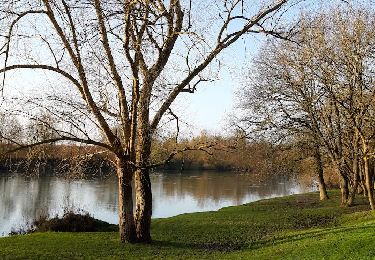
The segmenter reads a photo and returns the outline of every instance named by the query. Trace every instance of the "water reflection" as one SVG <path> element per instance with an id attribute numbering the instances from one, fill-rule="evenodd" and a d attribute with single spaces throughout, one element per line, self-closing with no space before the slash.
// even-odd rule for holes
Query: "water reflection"
<path id="1" fill-rule="evenodd" d="M 0 177 L 0 235 L 4 235 L 10 232 L 12 228 L 18 228 L 23 226 L 30 220 L 45 212 L 51 215 L 62 215 L 64 208 L 76 208 L 85 210 L 95 217 L 111 223 L 117 223 L 118 219 L 117 214 L 118 190 L 115 176 L 107 180 L 81 181 L 72 181 L 51 177 L 46 177 L 35 179 L 27 179 L 17 176 L 10 177 Z M 226 206 L 237 205 L 265 198 L 305 192 L 311 190 L 286 179 L 275 179 L 260 183 L 254 181 L 252 175 L 242 175 L 230 173 L 204 172 L 195 172 L 180 174 L 155 174 L 151 176 L 153 191 L 153 217 L 157 218 L 172 216 L 183 213 L 216 210 Z"/>

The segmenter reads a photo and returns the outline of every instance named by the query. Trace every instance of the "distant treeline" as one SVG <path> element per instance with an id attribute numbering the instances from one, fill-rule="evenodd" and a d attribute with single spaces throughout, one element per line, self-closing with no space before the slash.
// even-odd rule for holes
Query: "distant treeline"
<path id="1" fill-rule="evenodd" d="M 164 138 L 154 139 L 152 150 L 152 164 L 156 164 L 155 171 L 162 171 L 180 172 L 192 170 L 208 170 L 223 171 L 246 172 L 258 177 L 273 175 L 290 175 L 303 174 L 311 176 L 315 166 L 308 153 L 301 150 L 296 141 L 288 144 L 278 145 L 262 140 L 257 142 L 234 136 L 230 137 L 214 136 L 203 133 L 195 138 L 177 140 L 173 138 Z M 75 178 L 101 177 L 113 174 L 115 170 L 111 163 L 111 155 L 94 146 L 84 146 L 49 144 L 9 154 L 0 161 L 0 172 L 16 172 L 31 175 L 44 175 L 48 174 L 65 176 Z M 2 144 L 1 148 L 3 152 L 12 149 L 12 145 Z"/>
<path id="2" fill-rule="evenodd" d="M 28 176 L 32 176 L 53 175 L 62 176 L 70 178 L 88 178 L 103 177 L 114 174 L 114 168 L 109 160 L 110 158 L 99 149 L 95 147 L 91 146 L 61 145 L 59 144 L 48 144 L 26 149 L 4 155 L 0 160 L 0 173 L 6 174 L 13 173 L 22 174 Z M 3 154 L 10 150 L 14 149 L 15 145 L 5 144 L 0 144 L 1 153 Z"/>

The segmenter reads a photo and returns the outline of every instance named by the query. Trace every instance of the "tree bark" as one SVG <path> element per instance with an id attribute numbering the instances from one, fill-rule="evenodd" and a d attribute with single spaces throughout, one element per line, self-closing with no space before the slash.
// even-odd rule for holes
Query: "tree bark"
<path id="1" fill-rule="evenodd" d="M 355 173 L 354 176 L 353 186 L 348 198 L 347 204 L 348 206 L 352 206 L 354 202 L 355 197 L 357 193 L 360 194 L 359 191 L 360 188 L 359 183 L 359 174 L 357 173 Z"/>
<path id="2" fill-rule="evenodd" d="M 136 236 L 134 220 L 133 211 L 133 203 L 132 180 L 132 172 L 130 167 L 126 167 L 124 162 L 119 161 L 117 165 L 118 184 L 119 192 L 118 190 L 119 198 L 118 206 L 119 216 L 119 227 L 120 239 L 122 243 L 136 243 Z"/>
<path id="3" fill-rule="evenodd" d="M 151 154 L 151 143 L 152 133 L 150 130 L 148 122 L 148 110 L 144 110 L 139 116 L 138 127 L 138 136 L 136 152 L 136 162 L 141 167 L 137 169 L 135 173 L 135 195 L 136 199 L 135 220 L 137 239 L 138 243 L 151 243 L 151 236 L 150 231 L 152 211 L 152 195 L 151 184 L 148 166 Z M 141 105 L 141 107 L 148 107 L 148 101 L 143 101 L 147 103 Z"/>
<path id="4" fill-rule="evenodd" d="M 344 206 L 348 206 L 349 190 L 349 182 L 348 178 L 345 174 L 341 174 L 341 188 L 340 186 L 341 192 L 341 205 Z"/>
<path id="5" fill-rule="evenodd" d="M 352 190 L 351 191 L 349 195 L 349 197 L 347 203 L 348 206 L 352 206 L 354 201 L 355 196 L 358 192 L 359 188 L 359 184 L 360 180 L 358 164 L 358 159 L 356 155 L 353 161 L 353 177 L 354 177 Z"/>
<path id="6" fill-rule="evenodd" d="M 358 164 L 359 176 L 359 185 L 362 190 L 362 193 L 361 194 L 365 197 L 367 197 L 367 191 L 365 181 L 364 171 L 363 160 L 360 160 L 360 163 Z"/>
<path id="7" fill-rule="evenodd" d="M 318 176 L 318 182 L 319 186 L 320 198 L 321 201 L 329 199 L 326 188 L 326 186 L 324 178 L 324 173 L 323 166 L 321 158 L 321 155 L 319 150 L 319 146 L 316 145 L 315 148 L 314 156 L 316 164 L 316 169 Z"/>
<path id="8" fill-rule="evenodd" d="M 368 199 L 370 204 L 371 210 L 375 210 L 375 206 L 373 193 L 372 180 L 372 174 L 370 174 L 369 167 L 369 162 L 367 157 L 366 156 L 363 158 L 364 164 L 365 183 L 366 186 L 367 194 Z"/>
<path id="9" fill-rule="evenodd" d="M 341 191 L 341 204 L 344 206 L 348 206 L 348 197 L 349 195 L 348 182 L 347 178 L 343 178 L 342 180 Z"/>
<path id="10" fill-rule="evenodd" d="M 359 142 L 359 132 L 356 128 L 354 133 L 353 140 L 353 148 L 352 146 L 353 152 L 353 160 L 352 169 L 353 179 L 353 183 L 351 191 L 349 195 L 348 202 L 347 201 L 348 206 L 352 206 L 354 202 L 354 199 L 360 187 L 360 177 L 359 158 Z"/>
<path id="11" fill-rule="evenodd" d="M 318 175 L 319 190 L 320 196 L 320 200 L 323 201 L 329 199 L 329 197 L 326 189 L 326 185 L 325 183 L 323 174 L 319 172 Z"/>
<path id="12" fill-rule="evenodd" d="M 135 174 L 136 201 L 136 208 L 135 217 L 136 227 L 137 241 L 141 243 L 151 243 L 151 236 L 150 232 L 152 211 L 152 198 L 151 183 L 148 169 L 143 169 L 141 170 L 137 170 Z"/>

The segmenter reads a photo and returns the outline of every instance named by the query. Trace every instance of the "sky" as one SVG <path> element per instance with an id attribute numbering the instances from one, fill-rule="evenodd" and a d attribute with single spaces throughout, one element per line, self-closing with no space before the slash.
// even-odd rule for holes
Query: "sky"
<path id="1" fill-rule="evenodd" d="M 189 129 L 186 133 L 190 132 L 194 135 L 199 134 L 203 129 L 213 134 L 225 134 L 228 130 L 230 114 L 236 114 L 236 107 L 240 101 L 237 94 L 244 86 L 244 78 L 258 52 L 259 48 L 264 44 L 266 37 L 258 35 L 246 35 L 243 39 L 228 48 L 221 56 L 224 60 L 225 68 L 221 70 L 219 79 L 213 82 L 203 85 L 192 95 L 186 98 L 182 103 L 185 109 L 187 120 L 191 122 L 191 126 L 194 126 L 194 129 Z M 304 8 L 312 10 L 323 10 L 341 1 L 319 1 L 306 1 L 304 7 L 300 6 L 292 9 L 286 19 L 292 19 L 301 12 Z M 360 4 L 361 0 L 357 0 L 354 4 Z"/>
<path id="2" fill-rule="evenodd" d="M 174 105 L 181 122 L 182 133 L 186 135 L 196 135 L 205 130 L 210 133 L 217 134 L 222 132 L 227 126 L 229 114 L 232 113 L 235 103 L 235 92 L 241 85 L 239 72 L 249 59 L 249 53 L 254 52 L 254 48 L 253 41 L 259 43 L 254 36 L 250 44 L 248 40 L 241 40 L 229 48 L 223 51 L 219 58 L 222 62 L 222 64 L 218 79 L 212 82 L 205 82 L 201 83 L 193 94 L 187 93 L 183 93 L 179 96 Z M 20 72 L 8 72 L 6 76 L 7 89 L 13 93 L 21 93 L 26 90 L 37 91 L 41 85 L 57 86 L 62 84 L 57 79 L 56 82 L 46 81 L 46 79 L 53 80 L 53 78 L 47 76 L 45 71 L 37 71 L 23 70 Z M 48 50 L 38 49 L 31 50 L 40 56 L 45 56 L 45 51 L 49 54 Z M 11 64 L 24 63 L 23 61 L 12 60 Z M 13 43 L 13 50 L 18 52 L 17 43 Z M 25 56 L 29 55 L 25 50 Z"/>
<path id="3" fill-rule="evenodd" d="M 197 135 L 204 130 L 212 134 L 226 134 L 229 128 L 229 119 L 231 114 L 235 113 L 236 105 L 239 101 L 236 94 L 243 86 L 243 79 L 246 75 L 248 69 L 259 48 L 265 40 L 266 37 L 246 35 L 245 37 L 234 44 L 224 51 L 220 56 L 223 65 L 220 71 L 218 79 L 212 82 L 205 82 L 199 85 L 194 94 L 186 93 L 182 93 L 177 100 L 173 107 L 181 120 L 182 135 Z M 18 83 L 21 88 L 28 85 L 35 85 L 44 84 L 43 73 L 33 74 L 29 72 L 24 72 L 21 78 L 16 75 L 12 78 L 12 72 L 7 75 L 8 79 Z M 310 1 L 310 3 L 322 2 L 320 1 Z M 294 13 L 301 11 L 297 8 Z"/>
<path id="4" fill-rule="evenodd" d="M 231 113 L 233 113 L 237 99 L 235 93 L 242 87 L 242 73 L 247 65 L 255 54 L 257 49 L 262 41 L 254 36 L 251 40 L 241 41 L 230 48 L 224 51 L 220 58 L 224 62 L 218 78 L 212 82 L 202 82 L 194 93 L 182 93 L 175 102 L 173 111 L 180 117 L 181 135 L 188 137 L 199 135 L 202 131 L 206 131 L 211 134 L 222 134 L 225 129 L 228 129 L 228 119 Z M 18 92 L 21 97 L 26 89 L 31 93 L 38 92 L 39 86 L 44 85 L 58 85 L 62 82 L 53 82 L 49 72 L 41 71 L 21 70 L 23 71 L 11 71 L 6 74 L 6 90 L 14 94 Z"/>
<path id="5" fill-rule="evenodd" d="M 228 130 L 230 115 L 234 113 L 239 100 L 236 94 L 243 86 L 243 78 L 247 68 L 256 54 L 262 40 L 256 37 L 253 37 L 245 42 L 239 42 L 223 53 L 224 65 L 219 74 L 219 78 L 212 82 L 208 82 L 199 86 L 194 94 L 186 94 L 179 100 L 177 100 L 178 106 L 181 106 L 185 114 L 186 121 L 190 122 L 194 129 L 189 128 L 193 135 L 199 134 L 203 130 L 213 134 L 220 134 Z"/>
<path id="6" fill-rule="evenodd" d="M 247 35 L 222 52 L 219 56 L 222 65 L 217 79 L 212 82 L 206 82 L 201 84 L 197 87 L 197 91 L 193 94 L 185 94 L 177 100 L 177 106 L 180 106 L 181 114 L 187 123 L 185 134 L 190 134 L 197 135 L 203 130 L 213 134 L 222 134 L 228 130 L 228 127 L 230 114 L 234 113 L 237 100 L 236 93 L 241 87 L 243 77 L 242 72 L 251 60 L 260 45 L 261 41 L 258 37 Z M 254 5 L 259 3 L 259 1 L 253 1 Z M 211 30 L 211 34 L 217 31 Z"/>

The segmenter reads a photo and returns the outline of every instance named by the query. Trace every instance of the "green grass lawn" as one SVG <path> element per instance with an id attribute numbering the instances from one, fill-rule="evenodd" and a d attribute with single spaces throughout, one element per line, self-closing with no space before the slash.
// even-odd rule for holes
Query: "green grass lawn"
<path id="1" fill-rule="evenodd" d="M 149 245 L 124 245 L 119 242 L 118 234 L 113 232 L 99 233 L 36 233 L 28 235 L 0 238 L 0 259 L 24 259 L 89 258 L 96 259 L 100 258 L 115 259 L 166 258 L 173 259 L 178 258 L 241 259 L 375 259 L 375 214 L 368 211 L 369 207 L 366 200 L 361 195 L 357 198 L 355 206 L 348 208 L 339 207 L 339 192 L 333 191 L 329 193 L 331 200 L 324 202 L 319 202 L 319 195 L 314 193 L 264 200 L 240 206 L 224 208 L 216 212 L 212 212 L 185 214 L 170 218 L 153 220 L 152 229 L 153 243 Z"/>

